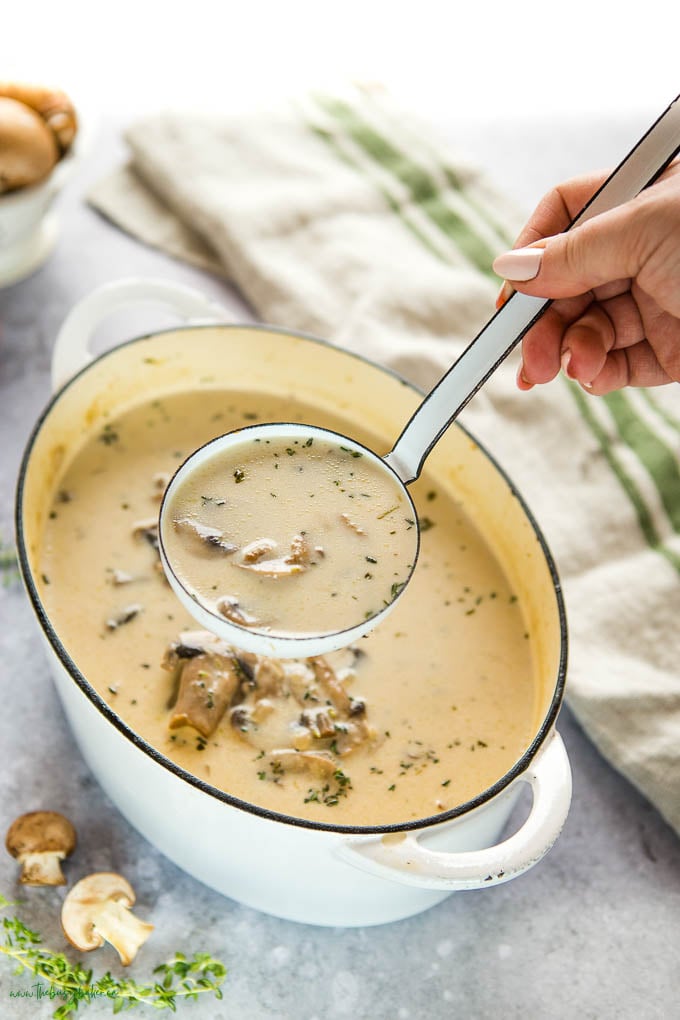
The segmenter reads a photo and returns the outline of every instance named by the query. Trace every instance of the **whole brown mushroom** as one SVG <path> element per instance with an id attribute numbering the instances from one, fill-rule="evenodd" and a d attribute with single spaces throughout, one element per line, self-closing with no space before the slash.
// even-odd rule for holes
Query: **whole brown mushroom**
<path id="1" fill-rule="evenodd" d="M 31 886 L 64 885 L 65 880 L 61 867 L 61 861 L 73 852 L 76 845 L 76 832 L 70 821 L 58 812 L 50 811 L 32 811 L 19 816 L 11 825 L 6 836 L 6 850 L 22 864 L 20 883 Z"/>
<path id="2" fill-rule="evenodd" d="M 77 132 L 78 124 L 76 112 L 68 96 L 61 90 L 31 83 L 1 81 L 0 86 L 0 96 L 15 100 L 36 112 L 50 130 L 55 139 L 60 155 L 66 153 L 72 144 Z"/>
<path id="3" fill-rule="evenodd" d="M 56 138 L 45 121 L 35 110 L 18 100 L 0 95 L 0 194 L 40 182 L 49 174 L 59 159 L 59 150 Z"/>

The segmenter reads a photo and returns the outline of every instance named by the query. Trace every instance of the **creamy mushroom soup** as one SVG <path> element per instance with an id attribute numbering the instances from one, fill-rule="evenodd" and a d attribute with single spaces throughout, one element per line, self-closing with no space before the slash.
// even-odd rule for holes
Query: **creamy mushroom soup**
<path id="1" fill-rule="evenodd" d="M 267 438 L 247 429 L 237 434 L 237 444 L 213 454 L 180 481 L 166 508 L 168 526 L 163 535 L 166 556 L 183 587 L 208 610 L 252 631 L 288 636 L 341 632 L 377 616 L 397 598 L 409 576 L 418 553 L 417 530 L 413 509 L 404 490 L 395 477 L 359 449 L 338 442 L 325 433 Z"/>
<path id="2" fill-rule="evenodd" d="M 191 451 L 216 436 L 254 420 L 302 421 L 346 432 L 346 422 L 284 397 L 207 390 L 176 394 L 144 404 L 103 425 L 83 446 L 61 477 L 46 524 L 41 561 L 41 598 L 66 650 L 110 706 L 149 743 L 195 776 L 241 799 L 286 814 L 324 822 L 369 825 L 404 822 L 440 813 L 473 797 L 501 778 L 522 754 L 536 732 L 538 706 L 529 639 L 518 602 L 493 555 L 459 507 L 455 493 L 427 474 L 411 487 L 421 527 L 421 555 L 414 576 L 391 614 L 355 646 L 322 658 L 278 661 L 244 653 L 195 626 L 170 589 L 159 564 L 157 534 L 158 505 L 170 474 Z M 387 447 L 388 438 L 357 431 L 359 440 L 378 451 Z"/>

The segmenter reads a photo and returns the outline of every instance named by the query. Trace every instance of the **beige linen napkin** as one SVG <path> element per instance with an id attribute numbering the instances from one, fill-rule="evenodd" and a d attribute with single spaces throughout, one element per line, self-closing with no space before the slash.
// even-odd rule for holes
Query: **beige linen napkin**
<path id="1" fill-rule="evenodd" d="M 221 121 L 169 114 L 149 118 L 127 132 L 133 164 L 96 186 L 89 198 L 99 210 L 140 239 L 233 280 L 263 321 L 314 333 L 391 367 L 424 389 L 432 386 L 490 314 L 499 284 L 490 271 L 492 257 L 511 243 L 522 218 L 477 170 L 449 154 L 426 127 L 373 93 L 342 97 L 315 97 L 277 111 Z M 461 419 L 498 458 L 523 493 L 547 536 L 564 583 L 571 637 L 568 703 L 607 759 L 641 789 L 680 833 L 680 406 L 677 386 L 591 398 L 564 379 L 522 395 L 514 385 L 516 357 L 507 362 L 467 408 Z"/>

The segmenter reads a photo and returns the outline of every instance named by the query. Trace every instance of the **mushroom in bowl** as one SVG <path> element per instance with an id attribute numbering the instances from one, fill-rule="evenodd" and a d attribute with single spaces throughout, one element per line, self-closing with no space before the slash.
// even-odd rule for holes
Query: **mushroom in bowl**
<path id="1" fill-rule="evenodd" d="M 56 240 L 57 220 L 50 208 L 72 169 L 78 125 L 76 112 L 70 98 L 63 91 L 30 84 L 0 82 L 0 286 L 14 283 L 36 269 L 49 254 Z"/>

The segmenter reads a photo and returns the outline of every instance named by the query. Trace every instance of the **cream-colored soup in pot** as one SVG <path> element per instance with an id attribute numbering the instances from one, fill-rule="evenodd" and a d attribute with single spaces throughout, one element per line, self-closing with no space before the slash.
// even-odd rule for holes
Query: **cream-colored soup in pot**
<path id="1" fill-rule="evenodd" d="M 237 625 L 268 634 L 291 636 L 344 631 L 376 616 L 397 597 L 409 577 L 417 555 L 417 530 L 413 509 L 404 490 L 395 477 L 366 454 L 323 433 L 304 436 L 250 437 L 251 429 L 237 433 L 237 443 L 212 455 L 173 488 L 165 513 L 170 524 L 162 535 L 167 557 L 177 578 L 196 601 Z"/>
<path id="2" fill-rule="evenodd" d="M 168 479 L 180 461 L 209 439 L 252 421 L 301 421 L 342 431 L 344 423 L 290 398 L 241 392 L 203 391 L 173 394 L 135 408 L 108 423 L 81 448 L 63 474 L 46 525 L 41 561 L 41 596 L 58 635 L 77 666 L 127 724 L 162 753 L 199 778 L 243 800 L 293 816 L 338 824 L 373 825 L 411 821 L 444 811 L 480 793 L 504 775 L 525 750 L 537 729 L 537 695 L 529 641 L 519 604 L 494 557 L 461 510 L 452 491 L 427 474 L 411 487 L 421 527 L 421 553 L 415 573 L 394 611 L 354 647 L 315 659 L 278 661 L 244 653 L 196 627 L 167 584 L 158 559 L 158 506 Z M 360 433 L 356 437 L 374 450 L 386 449 L 390 438 Z"/>

